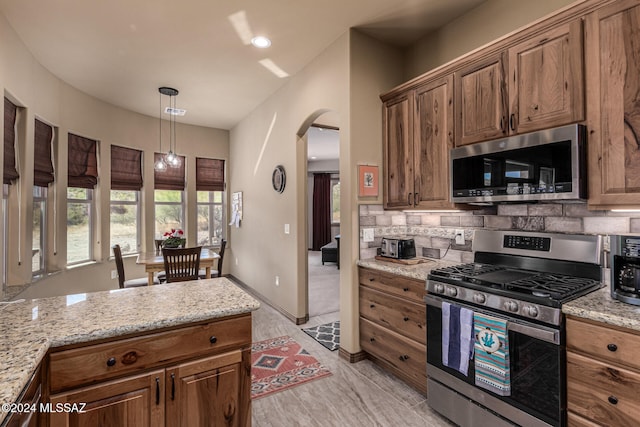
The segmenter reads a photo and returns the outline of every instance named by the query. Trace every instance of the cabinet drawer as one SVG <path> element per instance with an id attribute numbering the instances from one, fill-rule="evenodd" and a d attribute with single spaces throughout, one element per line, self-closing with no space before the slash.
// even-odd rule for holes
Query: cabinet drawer
<path id="1" fill-rule="evenodd" d="M 50 385 L 52 393 L 73 387 L 94 383 L 110 378 L 129 373 L 136 372 L 166 363 L 171 363 L 184 359 L 251 344 L 251 315 L 225 320 L 127 339 L 56 352 L 55 348 L 50 355 Z"/>
<path id="2" fill-rule="evenodd" d="M 360 285 L 360 290 L 359 305 L 360 315 L 370 320 L 418 342 L 426 345 L 426 309 L 425 304 L 419 304 L 395 297 Z"/>
<path id="3" fill-rule="evenodd" d="M 600 425 L 595 423 L 580 416 L 570 411 L 569 411 L 567 415 L 568 425 L 570 427 L 600 427 Z"/>
<path id="4" fill-rule="evenodd" d="M 426 345 L 423 345 L 373 323 L 360 317 L 360 344 L 363 350 L 372 355 L 384 361 L 400 372 L 414 383 L 426 388 Z"/>
<path id="5" fill-rule="evenodd" d="M 603 363 L 591 358 L 568 352 L 567 357 L 567 391 L 568 409 L 584 417 L 605 425 L 628 426 L 635 426 L 640 425 L 640 408 L 637 404 L 637 397 L 640 393 L 640 374 L 623 368 L 618 368 L 608 363 Z"/>
<path id="6" fill-rule="evenodd" d="M 360 284 L 369 287 L 398 296 L 412 300 L 423 305 L 426 292 L 426 281 L 411 279 L 392 274 L 380 272 L 376 270 L 361 268 L 359 270 L 359 280 Z"/>
<path id="7" fill-rule="evenodd" d="M 640 369 L 640 360 L 637 356 L 640 352 L 640 335 L 609 328 L 573 319 L 567 318 L 566 324 L 567 336 L 567 348 L 592 355 L 604 360 L 613 362 L 618 365 L 625 365 L 635 369 Z"/>

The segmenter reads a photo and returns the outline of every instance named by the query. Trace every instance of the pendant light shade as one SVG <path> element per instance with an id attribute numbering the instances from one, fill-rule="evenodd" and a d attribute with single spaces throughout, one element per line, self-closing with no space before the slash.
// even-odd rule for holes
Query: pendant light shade
<path id="1" fill-rule="evenodd" d="M 176 111 L 175 104 L 175 98 L 178 94 L 180 92 L 176 89 L 168 87 L 159 87 L 160 99 L 159 126 L 160 133 L 159 135 L 160 153 L 162 153 L 162 96 L 169 96 L 169 106 L 166 111 L 170 114 L 169 124 L 170 128 L 169 133 L 169 148 L 167 154 L 163 156 L 155 163 L 154 168 L 157 171 L 163 171 L 167 169 L 167 167 L 180 167 L 180 157 L 175 153 L 176 147 L 175 114 L 173 113 Z"/>

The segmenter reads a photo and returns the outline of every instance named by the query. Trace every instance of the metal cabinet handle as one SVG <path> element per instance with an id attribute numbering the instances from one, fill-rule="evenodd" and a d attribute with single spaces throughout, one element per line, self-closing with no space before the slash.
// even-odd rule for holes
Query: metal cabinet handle
<path id="1" fill-rule="evenodd" d="M 416 205 L 416 206 L 420 203 L 420 199 L 419 194 L 420 193 L 416 192 L 414 194 L 414 205 Z"/>
<path id="2" fill-rule="evenodd" d="M 209 340 L 211 344 L 215 344 L 217 341 L 217 337 L 213 336 L 211 336 Z"/>
<path id="3" fill-rule="evenodd" d="M 405 317 L 402 319 L 406 322 L 410 320 L 410 318 L 409 317 Z"/>
<path id="4" fill-rule="evenodd" d="M 171 399 L 172 401 L 175 400 L 175 373 L 172 373 L 171 376 L 172 383 L 171 388 Z"/>
<path id="5" fill-rule="evenodd" d="M 407 287 L 403 288 L 404 293 L 405 292 L 408 292 L 410 290 L 408 289 L 410 288 Z"/>
<path id="6" fill-rule="evenodd" d="M 505 130 L 505 125 L 506 117 L 504 116 L 502 116 L 500 120 L 500 129 L 504 134 Z"/>
<path id="7" fill-rule="evenodd" d="M 370 339 L 370 342 L 374 342 L 375 340 L 374 336 L 373 338 L 372 336 Z"/>
<path id="8" fill-rule="evenodd" d="M 617 351 L 618 348 L 616 344 L 615 344 L 612 343 L 607 345 L 607 349 L 612 352 L 613 352 Z"/>
<path id="9" fill-rule="evenodd" d="M 398 358 L 402 361 L 403 361 L 403 362 L 408 360 L 409 358 L 409 356 L 407 355 L 402 355 Z"/>
<path id="10" fill-rule="evenodd" d="M 156 405 L 158 406 L 160 403 L 160 384 L 159 377 L 156 377 Z"/>
<path id="11" fill-rule="evenodd" d="M 515 131 L 515 113 L 512 113 L 510 117 L 510 127 L 512 131 Z"/>
<path id="12" fill-rule="evenodd" d="M 612 405 L 616 405 L 618 402 L 618 398 L 614 396 L 609 396 L 608 399 L 609 403 L 614 404 Z"/>
<path id="13" fill-rule="evenodd" d="M 375 308 L 375 304 L 370 304 L 370 308 Z"/>
<path id="14" fill-rule="evenodd" d="M 413 193 L 409 193 L 408 196 L 408 204 L 409 206 L 413 205 L 411 198 L 412 198 Z"/>
<path id="15" fill-rule="evenodd" d="M 116 358 L 114 357 L 112 357 L 108 359 L 106 363 L 107 365 L 107 366 L 111 367 L 115 365 L 116 363 Z"/>

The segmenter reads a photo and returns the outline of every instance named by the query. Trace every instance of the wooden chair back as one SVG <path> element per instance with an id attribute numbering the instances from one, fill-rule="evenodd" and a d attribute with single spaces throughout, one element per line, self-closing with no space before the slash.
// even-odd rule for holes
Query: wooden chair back
<path id="1" fill-rule="evenodd" d="M 222 270 L 224 254 L 227 241 L 224 239 L 222 239 L 220 249 L 218 253 L 219 257 L 217 265 L 217 273 L 216 277 L 222 277 Z"/>
<path id="2" fill-rule="evenodd" d="M 162 247 L 162 245 L 164 241 L 164 239 L 156 239 L 154 240 L 155 244 L 155 249 L 157 254 L 161 253 Z"/>
<path id="3" fill-rule="evenodd" d="M 162 252 L 164 260 L 166 279 L 167 283 L 199 279 L 200 258 L 202 246 L 188 248 L 162 248 Z"/>
<path id="4" fill-rule="evenodd" d="M 119 287 L 124 289 L 125 275 L 122 254 L 120 246 L 117 244 L 112 247 L 118 275 Z"/>

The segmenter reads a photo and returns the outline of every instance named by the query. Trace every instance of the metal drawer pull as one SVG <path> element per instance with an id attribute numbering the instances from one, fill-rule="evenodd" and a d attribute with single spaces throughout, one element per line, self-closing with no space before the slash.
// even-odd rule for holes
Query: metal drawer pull
<path id="1" fill-rule="evenodd" d="M 213 336 L 211 336 L 209 340 L 211 344 L 215 344 L 217 341 L 217 337 Z"/>
<path id="2" fill-rule="evenodd" d="M 370 304 L 370 308 L 375 308 L 375 304 Z"/>
<path id="3" fill-rule="evenodd" d="M 618 351 L 617 350 L 618 348 L 616 344 L 608 344 L 607 347 L 608 350 L 612 352 Z"/>
<path id="4" fill-rule="evenodd" d="M 160 403 L 160 386 L 159 382 L 160 382 L 158 377 L 156 377 L 156 405 L 158 406 Z"/>
<path id="5" fill-rule="evenodd" d="M 403 321 L 404 320 L 406 322 L 410 320 L 410 318 L 408 317 L 404 317 Z"/>
<path id="6" fill-rule="evenodd" d="M 106 363 L 107 365 L 107 366 L 111 367 L 115 365 L 116 363 L 116 358 L 114 357 L 112 357 L 108 359 Z"/>
<path id="7" fill-rule="evenodd" d="M 370 342 L 374 342 L 375 340 L 375 338 L 371 337 L 370 340 Z"/>
<path id="8" fill-rule="evenodd" d="M 405 292 L 408 292 L 410 290 L 408 289 L 410 288 L 407 287 L 403 288 L 404 293 Z"/>
<path id="9" fill-rule="evenodd" d="M 171 376 L 172 383 L 171 388 L 171 399 L 172 401 L 175 400 L 175 373 L 172 373 Z"/>
<path id="10" fill-rule="evenodd" d="M 409 358 L 409 356 L 407 355 L 402 355 L 398 358 L 402 361 L 403 361 L 403 362 L 408 360 Z"/>
<path id="11" fill-rule="evenodd" d="M 614 396 L 609 396 L 608 399 L 609 403 L 614 404 L 612 405 L 616 405 L 618 402 L 618 398 Z"/>

